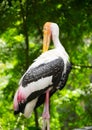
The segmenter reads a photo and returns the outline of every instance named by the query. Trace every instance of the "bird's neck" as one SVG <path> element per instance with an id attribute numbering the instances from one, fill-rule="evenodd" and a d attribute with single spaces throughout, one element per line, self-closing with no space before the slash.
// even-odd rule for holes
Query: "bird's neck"
<path id="1" fill-rule="evenodd" d="M 65 50 L 58 37 L 52 37 L 52 38 L 55 48 L 59 48 L 65 51 Z"/>
<path id="2" fill-rule="evenodd" d="M 54 47 L 59 50 L 65 55 L 68 57 L 68 55 L 65 49 L 61 43 L 58 37 L 52 37 L 52 40 L 54 44 Z"/>

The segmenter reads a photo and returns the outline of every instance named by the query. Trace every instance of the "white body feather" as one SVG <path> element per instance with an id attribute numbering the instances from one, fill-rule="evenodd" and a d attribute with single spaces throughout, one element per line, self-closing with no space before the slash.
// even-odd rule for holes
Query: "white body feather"
<path id="1" fill-rule="evenodd" d="M 52 32 L 52 39 L 54 43 L 55 49 L 50 50 L 40 55 L 28 69 L 26 73 L 32 68 L 34 68 L 42 64 L 44 64 L 52 61 L 60 57 L 63 59 L 64 63 L 64 73 L 66 70 L 66 65 L 68 61 L 69 58 L 67 53 L 66 52 L 64 48 L 61 44 L 58 37 L 59 31 L 59 29 L 58 28 L 54 28 L 53 23 L 52 24 L 51 28 Z M 14 102 L 17 104 L 13 106 L 15 106 L 15 110 L 18 109 L 17 97 L 18 91 L 18 90 L 22 90 L 19 92 L 22 92 L 22 95 L 26 97 L 24 98 L 26 98 L 32 93 L 38 90 L 40 90 L 46 88 L 47 86 L 52 84 L 52 76 L 46 77 L 47 78 L 42 78 L 34 82 L 27 84 L 27 86 L 25 87 L 22 86 L 22 82 L 21 84 L 23 78 L 25 74 L 24 74 L 21 79 L 19 83 L 19 87 L 20 86 L 16 93 L 14 98 Z M 33 100 L 26 105 L 24 112 L 24 116 L 27 117 L 31 116 L 31 114 L 37 102 L 38 98 L 37 98 Z M 57 35 L 56 37 L 56 33 L 57 31 Z"/>
<path id="2" fill-rule="evenodd" d="M 27 103 L 27 104 L 24 111 L 24 116 L 27 118 L 29 118 L 31 115 L 34 109 L 35 105 L 37 102 L 38 98 L 36 98 L 31 101 L 32 102 Z"/>

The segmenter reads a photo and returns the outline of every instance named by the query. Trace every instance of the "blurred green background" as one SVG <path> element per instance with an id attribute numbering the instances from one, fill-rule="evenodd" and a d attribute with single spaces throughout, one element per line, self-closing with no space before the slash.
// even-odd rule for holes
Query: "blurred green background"
<path id="1" fill-rule="evenodd" d="M 60 38 L 61 42 L 70 56 L 70 60 L 78 67 L 74 66 L 69 76 L 69 78 L 65 88 L 61 91 L 59 91 L 51 98 L 51 102 L 50 109 L 51 117 L 50 124 L 51 130 L 72 130 L 75 128 L 81 128 L 85 126 L 92 126 L 92 68 L 88 68 L 82 66 L 89 66 L 92 65 L 92 1 L 90 0 L 41 0 L 1 0 L 0 3 L 0 130 L 35 130 L 42 127 L 42 119 L 41 115 L 42 115 L 43 106 L 37 109 L 38 117 L 35 118 L 34 112 L 31 118 L 27 119 L 20 115 L 14 117 L 13 110 L 13 99 L 15 91 L 18 87 L 18 83 L 21 77 L 28 67 L 33 61 L 37 57 L 42 53 L 42 28 L 44 23 L 48 21 L 55 22 L 59 25 L 60 29 Z M 53 48 L 53 45 L 50 47 Z"/>

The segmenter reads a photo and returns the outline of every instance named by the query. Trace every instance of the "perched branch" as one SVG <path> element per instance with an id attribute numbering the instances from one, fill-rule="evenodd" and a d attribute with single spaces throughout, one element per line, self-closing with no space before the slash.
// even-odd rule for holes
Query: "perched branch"
<path id="1" fill-rule="evenodd" d="M 92 66 L 90 65 L 86 65 L 82 64 L 84 65 L 80 64 L 76 65 L 77 64 L 72 63 L 72 68 L 75 69 L 82 69 L 80 68 L 92 69 Z"/>

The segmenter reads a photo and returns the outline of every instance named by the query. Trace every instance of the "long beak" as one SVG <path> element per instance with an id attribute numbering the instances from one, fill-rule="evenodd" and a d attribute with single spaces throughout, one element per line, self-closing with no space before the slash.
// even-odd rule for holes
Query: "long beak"
<path id="1" fill-rule="evenodd" d="M 46 33 L 46 31 L 43 36 L 43 52 L 49 51 L 48 50 L 50 43 L 50 36 L 51 38 L 50 33 Z"/>
<path id="2" fill-rule="evenodd" d="M 48 50 L 49 46 L 51 37 L 51 32 L 50 28 L 51 22 L 46 22 L 43 27 L 43 52 L 49 51 Z"/>

